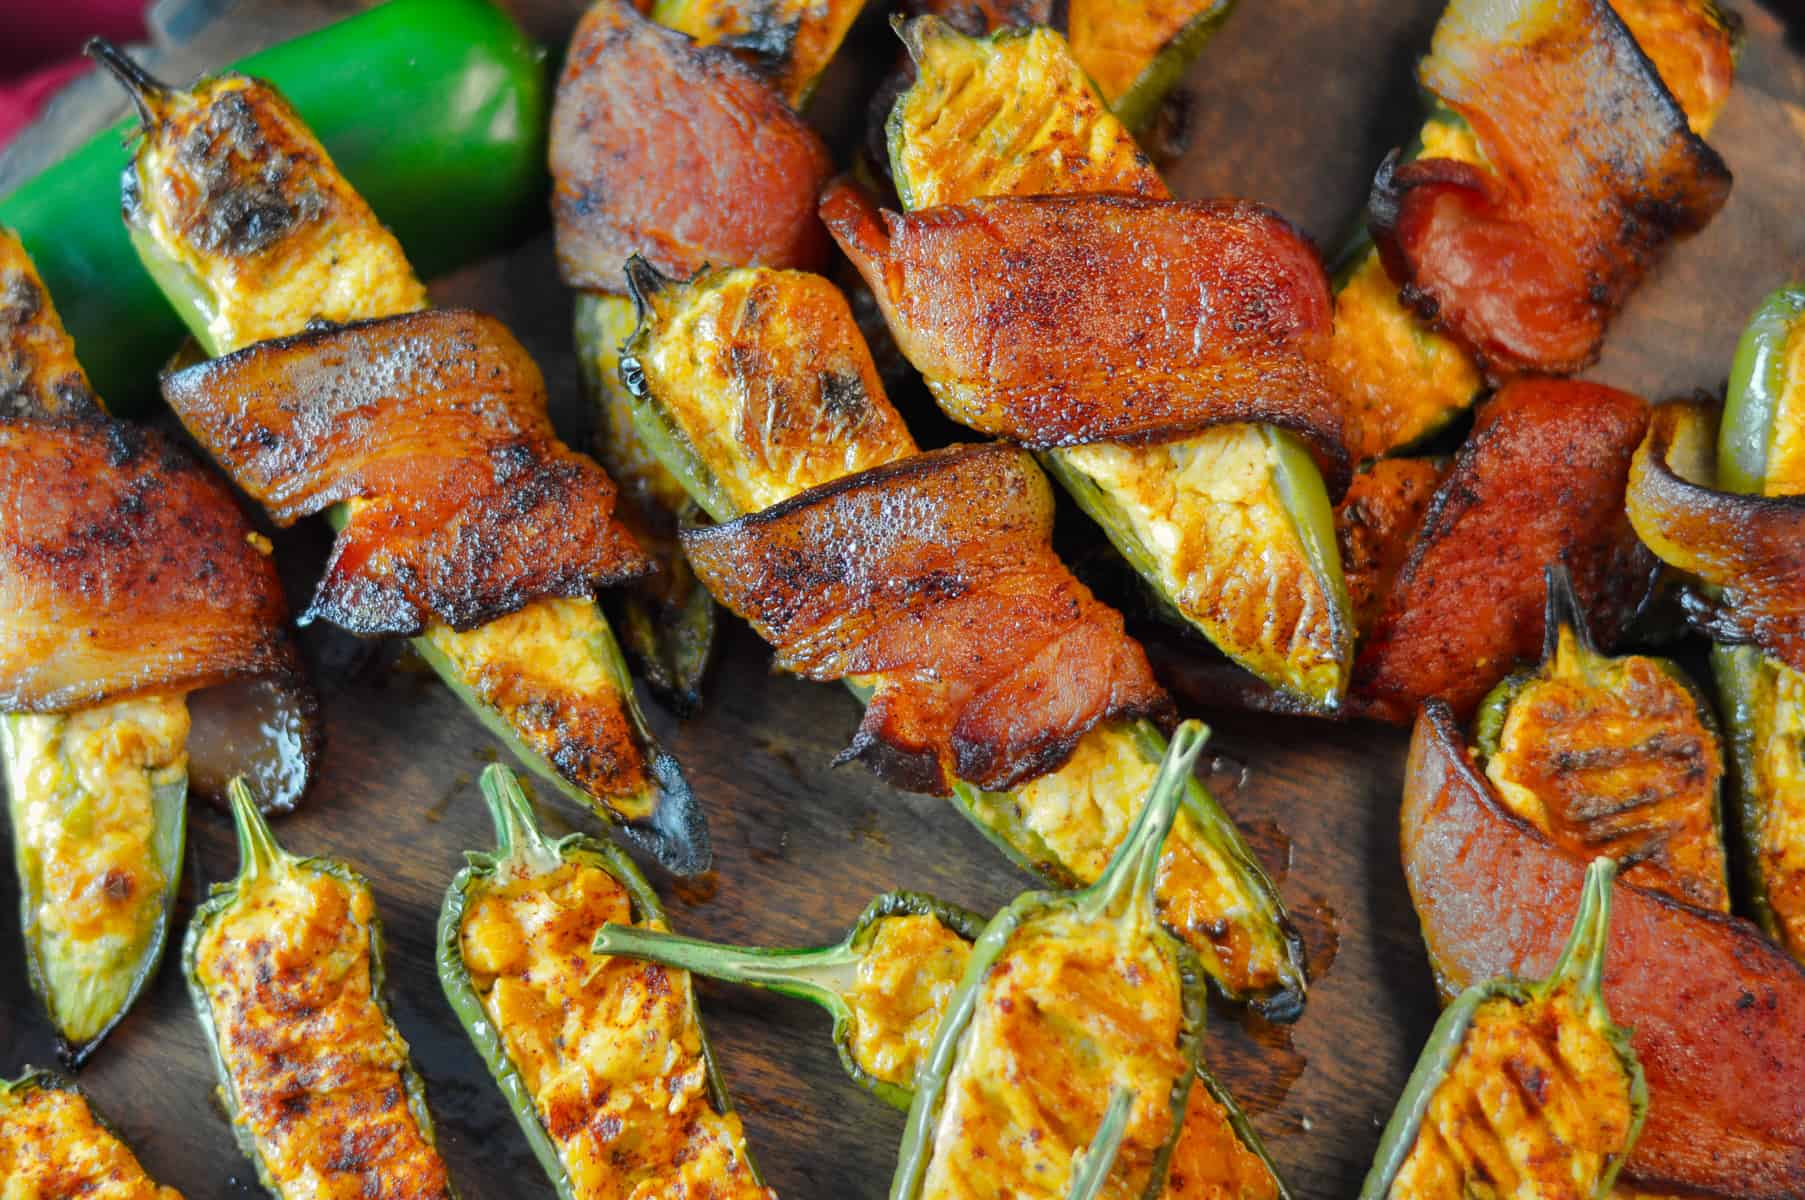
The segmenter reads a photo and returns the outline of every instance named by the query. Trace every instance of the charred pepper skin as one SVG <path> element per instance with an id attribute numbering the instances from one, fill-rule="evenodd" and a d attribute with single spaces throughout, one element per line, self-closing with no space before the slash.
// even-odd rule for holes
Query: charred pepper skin
<path id="1" fill-rule="evenodd" d="M 483 0 L 396 0 L 249 57 L 234 65 L 281 86 L 319 131 L 338 163 L 402 240 L 423 271 L 433 275 L 509 245 L 544 220 L 544 128 L 549 96 L 544 55 L 501 10 Z M 117 181 L 132 120 L 103 131 L 0 201 L 0 224 L 12 226 L 35 248 L 50 290 L 64 298 L 65 320 L 82 347 L 81 358 L 100 393 L 110 397 L 122 415 L 134 415 L 154 403 L 156 372 L 182 339 L 182 322 L 141 264 L 117 218 Z"/>

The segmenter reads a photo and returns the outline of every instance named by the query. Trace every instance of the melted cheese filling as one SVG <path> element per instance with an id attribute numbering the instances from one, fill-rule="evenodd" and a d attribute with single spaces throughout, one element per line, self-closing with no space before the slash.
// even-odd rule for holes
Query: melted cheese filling
<path id="1" fill-rule="evenodd" d="M 251 1138 L 280 1196 L 294 1200 L 360 1200 L 368 1196 L 449 1197 L 444 1165 L 409 1104 L 406 1043 L 379 1006 L 373 988 L 371 927 L 376 915 L 369 889 L 300 863 L 280 862 L 239 882 L 235 901 L 208 922 L 197 948 L 195 969 L 215 1026 L 217 1047 L 229 1078 L 234 1122 Z"/>
<path id="2" fill-rule="evenodd" d="M 932 1134 L 932 1152 L 923 1177 L 920 1200 L 947 1200 L 1007 1196 L 1022 1200 L 1062 1200 L 1068 1194 L 1074 1154 L 1088 1146 L 1116 1088 L 1135 1092 L 1124 1138 L 1101 1196 L 1124 1200 L 1144 1194 L 1159 1150 L 1173 1136 L 1173 1089 L 1189 1069 L 1179 1045 L 1183 1004 L 1176 973 L 1153 941 L 1138 931 L 1123 931 L 1110 922 L 1085 923 L 1071 913 L 1054 913 L 1017 930 L 983 980 Z"/>
<path id="3" fill-rule="evenodd" d="M 1624 862 L 1623 879 L 1700 907 L 1729 911 L 1723 844 L 1718 830 L 1717 799 L 1723 769 L 1720 742 L 1699 713 L 1699 699 L 1659 661 L 1639 655 L 1603 660 L 1579 648 L 1569 628 L 1563 628 L 1554 662 L 1512 698 L 1497 750 L 1484 767 L 1507 807 L 1582 860 L 1603 853 Z"/>
<path id="4" fill-rule="evenodd" d="M 460 681 L 481 701 L 499 712 L 522 741 L 552 764 L 564 778 L 588 794 L 607 798 L 611 809 L 630 819 L 648 816 L 658 800 L 626 703 L 627 681 L 616 671 L 612 632 L 594 599 L 546 598 L 465 633 L 440 625 L 430 628 L 423 639 L 451 663 Z"/>
<path id="5" fill-rule="evenodd" d="M 962 978 L 970 956 L 971 944 L 930 915 L 909 915 L 880 918 L 845 997 L 855 1016 L 849 1048 L 854 1060 L 873 1077 L 909 1088 L 931 1047 L 948 1001 Z"/>
<path id="6" fill-rule="evenodd" d="M 1387 1194 L 1395 1200 L 1591 1200 L 1606 1172 L 1628 1153 L 1632 1114 L 1629 1076 L 1590 1007 L 1562 988 L 1543 1002 L 1520 1005 L 1507 998 L 1494 998 L 1479 1007 L 1452 1066 L 1433 1093 L 1416 1141 Z"/>
<path id="7" fill-rule="evenodd" d="M 0 1200 L 60 1200 L 77 1197 L 87 1200 L 183 1200 L 175 1189 L 156 1185 L 146 1174 L 128 1147 L 98 1122 L 81 1094 L 69 1090 L 27 1087 L 9 1096 L 0 1093 Z"/>
<path id="8" fill-rule="evenodd" d="M 1054 451 L 1067 466 L 1089 477 L 1109 496 L 1118 519 L 1155 560 L 1160 589 L 1225 652 L 1263 678 L 1313 698 L 1339 694 L 1344 670 L 1337 632 L 1336 600 L 1304 545 L 1281 490 L 1277 450 L 1268 432 L 1257 426 L 1233 425 L 1208 429 L 1193 439 L 1144 446 L 1093 444 Z"/>
<path id="9" fill-rule="evenodd" d="M 62 715 L 6 715 L 6 762 L 16 851 L 22 878 L 30 880 L 41 901 L 27 916 L 29 935 L 41 943 L 49 973 L 58 1024 L 65 1036 L 79 1043 L 97 1034 L 116 1012 L 162 916 L 169 864 L 160 860 L 154 791 L 184 783 L 189 719 L 185 696 L 152 696 L 114 702 Z"/>
<path id="10" fill-rule="evenodd" d="M 1014 794 L 1012 802 L 1019 820 L 1049 847 L 1082 884 L 1096 880 L 1125 837 L 1160 766 L 1142 753 L 1128 730 L 1105 726 L 1090 731 L 1061 770 L 1032 780 Z M 1163 849 L 1156 887 L 1156 903 L 1161 921 L 1213 963 L 1223 978 L 1241 990 L 1255 991 L 1277 984 L 1283 966 L 1280 940 L 1257 938 L 1253 931 L 1265 924 L 1256 899 L 1238 891 L 1239 869 L 1220 854 L 1187 809 L 1181 808 Z"/>
<path id="11" fill-rule="evenodd" d="M 534 1102 L 540 1121 L 557 1146 L 575 1195 L 585 1200 L 683 1200 L 775 1197 L 757 1184 L 745 1155 L 743 1130 L 737 1115 L 718 1113 L 713 1106 L 699 1028 L 685 974 L 661 965 L 591 954 L 590 943 L 603 923 L 632 923 L 630 898 L 623 886 L 599 867 L 569 861 L 549 872 L 475 884 L 460 932 L 460 949 L 483 1007 Z"/>
<path id="12" fill-rule="evenodd" d="M 1764 656 L 1756 668 L 1756 693 L 1751 702 L 1753 712 L 1756 783 L 1761 802 L 1755 849 L 1768 901 L 1778 923 L 1781 943 L 1796 957 L 1805 957 L 1805 675 Z"/>

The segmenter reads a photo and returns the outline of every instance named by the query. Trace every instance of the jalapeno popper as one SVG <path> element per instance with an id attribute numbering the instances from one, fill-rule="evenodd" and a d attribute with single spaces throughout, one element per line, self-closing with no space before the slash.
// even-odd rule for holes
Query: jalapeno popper
<path id="1" fill-rule="evenodd" d="M 286 606 L 263 540 L 246 523 L 225 488 L 164 436 L 111 419 L 91 390 L 44 286 L 16 237 L 0 229 L 0 354 L 8 365 L 0 387 L 0 734 L 19 880 L 27 976 L 48 1010 L 66 1060 L 77 1065 L 124 1014 L 151 978 L 162 956 L 183 859 L 192 693 L 216 689 L 270 717 L 270 730 L 224 747 L 204 713 L 200 756 L 263 759 L 267 776 L 287 776 L 274 801 L 291 808 L 305 789 L 318 739 L 312 698 L 286 630 Z"/>
<path id="2" fill-rule="evenodd" d="M 183 1200 L 174 1188 L 160 1187 L 147 1175 L 131 1151 L 91 1108 L 84 1094 L 69 1081 L 51 1072 L 27 1068 L 19 1078 L 0 1081 L 0 1181 L 9 1200 L 16 1195 L 22 1200 L 78 1196 L 99 1200 Z"/>
<path id="3" fill-rule="evenodd" d="M 1805 522 L 1805 337 L 1805 289 L 1790 287 L 1775 292 L 1758 308 L 1739 343 L 1713 457 L 1710 414 L 1694 406 L 1660 409 L 1634 464 L 1628 509 L 1637 529 L 1662 558 L 1708 586 L 1686 597 L 1696 621 L 1718 642 L 1711 657 L 1733 749 L 1737 820 L 1750 899 L 1757 919 L 1797 958 L 1805 959 L 1805 699 L 1805 570 L 1799 548 Z"/>
<path id="4" fill-rule="evenodd" d="M 1626 1028 L 1647 1080 L 1649 1107 L 1643 1130 L 1623 1169 L 1626 1180 L 1652 1192 L 1775 1200 L 1797 1196 L 1805 1186 L 1805 971 L 1749 923 L 1682 903 L 1619 881 L 1604 968 L 1604 988 L 1614 1018 Z M 1401 836 L 1404 871 L 1443 996 L 1506 973 L 1535 977 L 1551 971 L 1582 893 L 1588 855 L 1575 855 L 1508 810 L 1472 756 L 1447 705 L 1431 701 L 1418 721 L 1406 767 Z"/>
<path id="5" fill-rule="evenodd" d="M 942 789 L 1015 861 L 1067 885 L 1093 880 L 1126 830 L 1164 747 L 1153 725 L 1096 720 L 1103 712 L 1164 704 L 1140 674 L 1139 650 L 1045 548 L 1047 486 L 1025 457 L 998 447 L 920 456 L 883 388 L 843 295 L 819 276 L 766 270 L 717 271 L 678 285 L 643 264 L 632 272 L 645 317 L 622 362 L 643 437 L 723 529 L 699 533 L 714 573 L 697 561 L 697 572 L 749 606 L 784 608 L 783 586 L 807 583 L 798 570 L 760 576 L 779 587 L 755 598 L 746 589 L 753 576 L 728 561 L 766 559 L 780 542 L 807 553 L 830 578 L 866 580 L 875 589 L 840 588 L 843 611 L 818 602 L 772 615 L 798 638 L 794 665 L 820 678 L 843 678 L 875 702 L 852 750 L 893 782 Z M 1305 986 L 1300 946 L 1273 888 L 1231 822 L 1200 786 L 1187 794 L 1159 887 L 1163 919 L 1194 945 L 1226 993 L 1260 1002 L 1275 1017 L 1296 1016 Z M 888 520 L 847 538 L 849 516 L 883 504 L 886 493 L 936 511 L 926 518 L 984 553 L 927 587 L 907 546 L 908 523 Z M 983 483 L 988 502 L 953 486 L 959 478 Z M 1000 619 L 1030 619 L 1005 638 L 994 636 Z M 1013 777 L 1023 785 L 1011 795 L 985 789 Z M 928 676 L 906 668 L 909 661 L 936 664 Z M 1031 567 L 1041 592 L 1021 586 Z M 824 621 L 819 638 L 803 630 Z"/>
<path id="6" fill-rule="evenodd" d="M 1261 210 L 1162 208 L 1129 214 L 1108 203 L 1083 204 L 1064 214 L 1074 226 L 1118 222 L 1134 240 L 1166 236 L 1165 254 L 1183 259 L 1188 301 L 1153 294 L 1118 247 L 1059 224 L 1025 224 L 1016 210 L 978 204 L 971 213 L 1009 226 L 1006 262 L 1044 260 L 1048 277 L 1031 279 L 977 255 L 969 239 L 933 238 L 954 226 L 951 210 L 923 220 L 921 233 L 900 219 L 860 241 L 853 204 L 830 198 L 833 228 L 877 294 L 903 350 L 926 375 L 940 405 L 957 421 L 1045 448 L 1041 459 L 1150 585 L 1162 602 L 1240 663 L 1311 708 L 1335 708 L 1346 686 L 1353 632 L 1325 487 L 1311 452 L 1339 471 L 1340 409 L 1315 362 L 1327 345 L 1327 290 L 1312 252 Z M 1107 192 L 1167 200 L 1164 184 L 1056 32 L 1012 30 L 976 40 L 929 16 L 902 29 L 918 78 L 896 101 L 887 125 L 891 174 L 905 209 L 912 212 L 1000 197 Z M 1017 306 L 980 298 L 969 333 L 946 296 L 936 300 L 934 255 L 957 255 L 958 270 L 983 278 L 1000 270 L 1001 296 L 1022 288 Z M 1011 349 L 981 365 L 960 359 L 958 349 L 990 321 Z M 1072 346 L 1029 329 L 1036 304 L 1064 314 L 1060 323 L 1090 343 Z M 1136 322 L 1118 288 L 1146 301 L 1148 321 Z M 1168 321 L 1181 345 L 1145 334 Z M 1042 295 L 1057 276 L 1073 297 Z M 938 341 L 913 331 L 920 322 L 933 322 Z M 1244 254 L 1228 275 L 1210 266 Z"/>
<path id="7" fill-rule="evenodd" d="M 629 585 L 614 597 L 625 648 L 659 695 L 681 710 L 695 707 L 713 643 L 715 606 L 688 568 L 674 535 L 688 502 L 681 487 L 638 440 L 618 373 L 620 346 L 634 331 L 636 314 L 621 267 L 626 254 L 636 249 L 686 276 L 706 263 L 721 266 L 816 263 L 824 241 L 812 208 L 831 161 L 816 135 L 790 111 L 812 89 L 864 0 L 769 4 L 724 0 L 664 0 L 645 15 L 609 0 L 590 9 L 577 30 L 558 91 L 550 160 L 559 185 L 552 204 L 561 272 L 579 291 L 574 325 L 585 388 L 600 417 L 597 453 L 627 495 L 625 520 L 662 569 L 656 577 Z M 646 123 L 685 129 L 692 137 L 645 140 Z M 653 115 L 646 101 L 654 89 L 667 110 Z M 707 146 L 707 164 L 696 157 L 695 145 Z"/>
<path id="8" fill-rule="evenodd" d="M 1114 1095 L 1132 1095 L 1131 1113 L 1101 1196 L 1154 1198 L 1160 1195 L 1194 1078 L 1204 1012 L 1202 981 L 1192 952 L 1160 927 L 1152 902 L 1161 844 L 1177 813 L 1185 782 L 1206 735 L 1200 725 L 1181 725 L 1132 830 L 1097 883 L 1077 893 L 1025 893 L 993 918 L 981 935 L 919 1075 L 890 1193 L 892 1200 L 924 1200 L 935 1197 L 1060 1197 L 1071 1188 L 1074 1153 L 1088 1144 Z"/>
<path id="9" fill-rule="evenodd" d="M 1644 656 L 1606 657 L 1593 646 L 1565 569 L 1551 566 L 1548 570 L 1544 657 L 1539 669 L 1517 673 L 1497 686 L 1482 705 L 1476 724 L 1476 752 L 1504 805 L 1573 855 L 1604 854 L 1622 865 L 1624 881 L 1703 908 L 1728 913 L 1729 897 L 1719 806 L 1719 789 L 1724 770 L 1722 750 L 1708 702 L 1676 663 Z"/>
<path id="10" fill-rule="evenodd" d="M 182 954 L 190 993 L 218 1073 L 220 1097 L 237 1139 L 265 1187 L 280 1200 L 326 1197 L 440 1200 L 454 1195 L 438 1152 L 423 1085 L 385 1008 L 382 934 L 368 882 L 334 858 L 299 858 L 278 846 L 243 781 L 233 781 L 231 799 L 241 861 L 237 878 L 214 886 L 189 927 Z"/>
<path id="11" fill-rule="evenodd" d="M 474 853 L 448 889 L 440 916 L 438 970 L 447 998 L 491 1072 L 545 1171 L 564 1200 L 607 1200 L 649 1197 L 769 1198 L 747 1154 L 744 1135 L 704 1036 L 689 975 L 659 965 L 588 954 L 591 939 L 609 922 L 654 929 L 665 926 L 657 897 L 630 860 L 614 846 L 575 834 L 557 841 L 544 835 L 511 771 L 491 764 L 480 781 L 498 836 L 494 853 Z"/>
<path id="12" fill-rule="evenodd" d="M 1393 1114 L 1360 1195 L 1362 1200 L 1451 1200 L 1474 1195 L 1599 1200 L 1607 1196 L 1640 1130 L 1647 1108 L 1646 1082 L 1626 1032 L 1612 1023 L 1602 986 L 1615 864 L 1601 857 L 1590 866 L 1571 933 L 1548 978 L 1531 984 L 1505 976 L 1469 987 L 1441 1016 Z"/>
<path id="13" fill-rule="evenodd" d="M 596 932 L 593 949 L 599 954 L 638 958 L 717 979 L 767 989 L 816 1003 L 832 1014 L 832 1039 L 847 1075 L 887 1103 L 906 1110 L 912 1095 L 912 1084 L 984 922 L 973 913 L 920 894 L 893 891 L 874 898 L 841 941 L 831 946 L 807 949 L 744 948 L 701 941 L 651 929 L 609 924 Z"/>
<path id="14" fill-rule="evenodd" d="M 598 466 L 559 443 L 546 417 L 543 381 L 524 349 L 496 322 L 470 314 L 423 313 L 427 295 L 402 252 L 288 105 L 265 83 L 232 74 L 204 80 L 185 92 L 160 85 L 109 45 L 93 49 L 137 100 L 145 134 L 124 177 L 125 213 L 135 245 L 208 354 L 230 356 L 169 376 L 164 391 L 190 431 L 281 524 L 325 509 L 341 532 L 309 613 L 363 635 L 404 634 L 490 728 L 566 795 L 623 827 L 678 872 L 700 871 L 709 862 L 705 823 L 674 761 L 658 747 L 636 705 L 613 634 L 594 601 L 595 586 L 636 576 L 650 565 L 612 515 L 615 487 Z"/>
<path id="15" fill-rule="evenodd" d="M 646 929 L 609 925 L 596 934 L 595 951 L 643 958 L 722 980 L 769 989 L 816 1003 L 833 1015 L 833 1040 L 847 1074 L 886 1102 L 906 1110 L 912 1101 L 914 1081 L 970 959 L 971 945 L 985 923 L 971 913 L 913 893 L 887 893 L 874 899 L 844 938 L 833 946 L 803 950 L 732 947 Z M 1200 1059 L 1163 1197 L 1174 1200 L 1196 1196 L 1259 1200 L 1285 1194 L 1260 1141 L 1230 1096 L 1208 1073 Z"/>
<path id="16" fill-rule="evenodd" d="M 1734 24 L 1709 0 L 1589 0 L 1561 5 L 1520 0 L 1493 7 L 1457 0 L 1448 7 L 1420 73 L 1432 108 L 1413 145 L 1382 169 L 1365 225 L 1338 265 L 1333 359 L 1346 387 L 1349 445 L 1356 462 L 1410 447 L 1433 434 L 1477 399 L 1487 373 L 1571 368 L 1593 357 L 1606 323 L 1670 237 L 1698 226 L 1721 204 L 1729 173 L 1702 142 L 1727 97 L 1734 70 Z M 1507 252 L 1520 269 L 1500 272 L 1488 266 Z M 1660 219 L 1631 218 L 1617 237 L 1625 208 Z M 1470 264 L 1463 284 L 1454 284 L 1461 262 Z"/>

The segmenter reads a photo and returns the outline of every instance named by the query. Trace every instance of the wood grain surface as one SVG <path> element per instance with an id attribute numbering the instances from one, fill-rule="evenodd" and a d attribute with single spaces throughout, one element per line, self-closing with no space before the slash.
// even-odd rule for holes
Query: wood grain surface
<path id="1" fill-rule="evenodd" d="M 1398 864 L 1396 818 L 1405 733 L 1385 728 L 1218 713 L 1211 781 L 1265 854 L 1309 940 L 1317 976 L 1306 1015 L 1289 1030 L 1253 1025 L 1224 1009 L 1213 1013 L 1209 1051 L 1218 1071 L 1248 1106 L 1298 1197 L 1350 1197 L 1435 1012 L 1430 978 Z M 988 912 L 1028 885 L 945 802 L 892 791 L 858 769 L 827 766 L 857 725 L 858 707 L 846 691 L 770 674 L 766 647 L 731 623 L 702 713 L 681 725 L 653 705 L 652 717 L 710 812 L 718 867 L 709 879 L 681 886 L 653 873 L 678 930 L 715 938 L 801 944 L 834 940 L 873 893 L 896 886 L 929 891 Z M 373 879 L 388 934 L 393 1007 L 429 1085 L 451 1171 L 466 1199 L 552 1195 L 441 995 L 431 963 L 439 900 L 464 851 L 491 839 L 474 778 L 498 752 L 475 720 L 418 662 L 328 631 L 307 632 L 329 719 L 325 769 L 306 809 L 280 821 L 276 833 L 292 850 L 345 856 Z M 1168 173 L 1178 195 L 1256 197 L 1288 214 L 1328 248 L 1339 242 L 1384 151 L 1408 138 L 1419 118 L 1411 65 L 1425 47 L 1441 0 L 1246 0 L 1189 75 L 1191 146 Z M 1737 174 L 1729 206 L 1705 233 L 1679 247 L 1618 323 L 1596 377 L 1658 398 L 1720 387 L 1742 322 L 1757 299 L 1781 280 L 1805 275 L 1805 55 L 1803 24 L 1742 1 L 1749 36 L 1735 93 L 1713 138 Z M 828 1042 L 826 1016 L 802 1003 L 704 984 L 704 1014 L 763 1171 L 781 1195 L 805 1200 L 885 1196 L 903 1118 L 847 1082 Z M 174 963 L 80 1076 L 155 1174 L 193 1199 L 257 1191 L 213 1097 L 213 1076 Z M 573 441 L 587 430 L 569 334 L 569 307 L 545 238 L 437 284 L 434 298 L 501 314 L 544 365 L 560 421 Z M 0 931 L 0 1074 L 53 1057 L 50 1034 L 27 989 L 17 930 Z M 862 91 L 891 53 L 883 22 L 867 18 L 810 114 L 844 144 L 863 121 Z M 196 806 L 178 921 L 184 924 L 206 885 L 235 872 L 235 854 L 224 814 Z M 323 557 L 326 536 L 317 526 L 278 539 L 292 596 L 303 598 Z M 527 5 L 522 15 L 537 35 L 560 45 L 579 5 Z M 583 818 L 548 799 L 546 819 L 560 827 Z M 0 908 L 16 909 L 16 883 L 6 870 Z"/>

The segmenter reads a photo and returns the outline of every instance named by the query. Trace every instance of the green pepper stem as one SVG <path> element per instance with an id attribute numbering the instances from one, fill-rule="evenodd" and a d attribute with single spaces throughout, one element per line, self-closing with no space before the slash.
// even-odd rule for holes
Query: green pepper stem
<path id="1" fill-rule="evenodd" d="M 169 94 L 171 89 L 145 71 L 143 67 L 108 39 L 96 36 L 89 39 L 84 46 L 84 54 L 97 62 L 118 80 L 130 96 L 137 109 L 142 124 L 148 130 L 155 122 L 154 105 Z"/>
<path id="2" fill-rule="evenodd" d="M 638 927 L 610 924 L 599 929 L 592 946 L 595 953 L 644 959 L 726 982 L 776 990 L 808 999 L 837 1012 L 844 1007 L 844 985 L 850 968 L 856 968 L 860 956 L 850 943 L 851 939 L 831 946 L 811 949 L 773 949 L 738 947 Z"/>
<path id="3" fill-rule="evenodd" d="M 1617 870 L 1617 863 L 1609 857 L 1601 856 L 1594 859 L 1588 868 L 1572 930 L 1560 956 L 1542 987 L 1543 992 L 1549 992 L 1564 984 L 1572 985 L 1583 995 L 1598 997 L 1602 996 L 1602 976 L 1608 943 L 1613 885 Z"/>
<path id="4" fill-rule="evenodd" d="M 1136 1093 L 1129 1089 L 1118 1087 L 1113 1090 L 1104 1116 L 1090 1144 L 1077 1155 L 1068 1200 L 1092 1200 L 1099 1195 L 1109 1176 L 1126 1132 L 1127 1122 Z"/>
<path id="5" fill-rule="evenodd" d="M 1209 736 L 1208 727 L 1195 720 L 1183 722 L 1173 736 L 1162 764 L 1134 825 L 1090 892 L 1100 912 L 1117 913 L 1129 905 L 1142 906 L 1151 914 L 1157 870 L 1165 842 L 1193 774 L 1194 763 Z"/>
<path id="6" fill-rule="evenodd" d="M 488 806 L 496 836 L 498 861 L 523 865 L 535 874 L 554 869 L 562 862 L 557 845 L 544 834 L 514 772 L 504 764 L 494 762 L 484 769 L 479 781 L 480 789 Z"/>
<path id="7" fill-rule="evenodd" d="M 259 809 L 252 792 L 241 775 L 232 779 L 227 788 L 240 854 L 239 881 L 254 879 L 284 864 L 291 857 L 277 842 Z"/>

